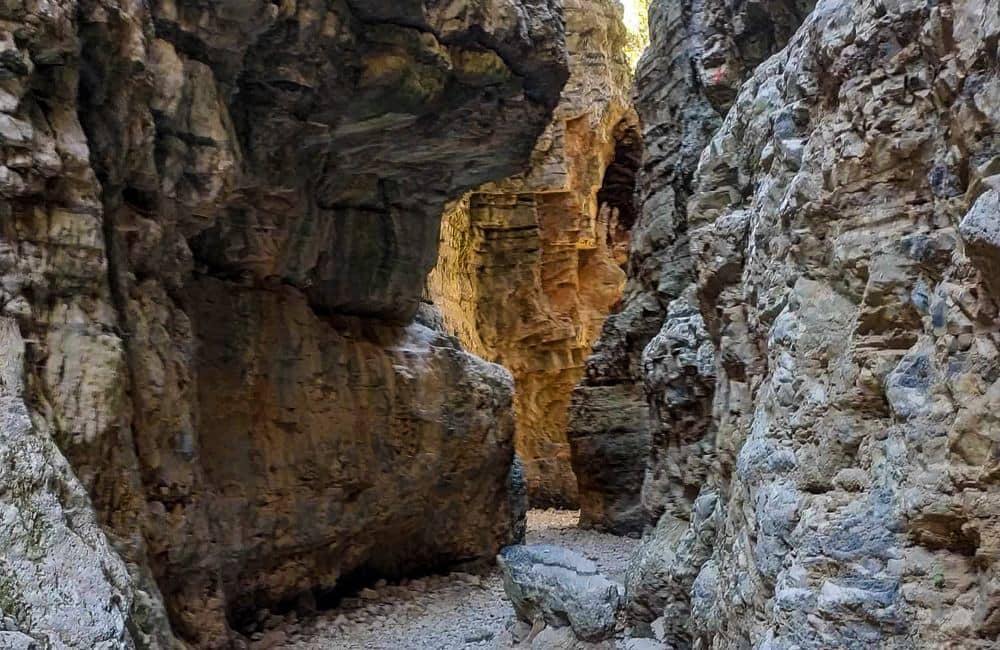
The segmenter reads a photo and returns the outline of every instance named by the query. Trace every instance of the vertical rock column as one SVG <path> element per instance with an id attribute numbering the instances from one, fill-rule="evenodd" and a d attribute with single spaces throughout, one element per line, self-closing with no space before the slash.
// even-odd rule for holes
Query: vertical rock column
<path id="1" fill-rule="evenodd" d="M 579 500 L 566 437 L 568 401 L 572 388 L 582 375 L 583 363 L 607 313 L 619 299 L 625 277 L 614 255 L 628 235 L 619 220 L 621 212 L 597 200 L 606 169 L 613 162 L 618 141 L 627 138 L 635 123 L 628 98 L 630 76 L 623 52 L 626 36 L 619 4 L 606 0 L 574 0 L 565 4 L 571 75 L 549 127 L 536 146 L 529 171 L 476 190 L 447 212 L 442 230 L 441 256 L 429 284 L 429 293 L 444 315 L 445 323 L 469 349 L 510 369 L 514 375 L 518 452 L 524 462 L 530 500 L 539 506 L 575 506 Z"/>

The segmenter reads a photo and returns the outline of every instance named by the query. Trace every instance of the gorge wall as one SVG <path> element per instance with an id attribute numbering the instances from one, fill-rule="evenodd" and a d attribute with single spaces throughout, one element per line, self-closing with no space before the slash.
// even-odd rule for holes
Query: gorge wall
<path id="1" fill-rule="evenodd" d="M 439 263 L 430 278 L 428 296 L 443 313 L 445 325 L 473 352 L 510 369 L 515 379 L 516 447 L 524 466 L 530 501 L 537 506 L 576 506 L 578 481 L 572 470 L 566 433 L 569 399 L 604 320 L 621 295 L 624 279 L 623 271 L 632 219 L 634 178 L 640 146 L 630 96 L 631 75 L 624 53 L 627 35 L 622 20 L 621 5 L 613 0 L 572 0 L 564 3 L 570 76 L 549 127 L 537 143 L 529 171 L 478 188 L 448 209 L 444 219 Z"/>
<path id="2" fill-rule="evenodd" d="M 509 485 L 513 446 L 512 382 L 507 371 L 471 356 L 418 310 L 426 276 L 436 260 L 440 217 L 446 203 L 487 182 L 521 171 L 555 108 L 567 75 L 563 18 L 551 0 L 484 0 L 438 3 L 304 0 L 207 3 L 182 0 L 61 0 L 0 6 L 0 360 L 0 454 L 0 541 L 0 643 L 86 648 L 230 647 L 242 616 L 260 607 L 312 599 L 357 571 L 394 575 L 492 555 L 517 537 L 522 505 Z"/>
<path id="3" fill-rule="evenodd" d="M 776 0 L 764 3 L 686 2 L 654 2 L 650 3 L 650 44 L 636 72 L 636 108 L 640 116 L 644 154 L 638 184 L 639 217 L 632 231 L 627 284 L 621 306 L 607 320 L 586 364 L 585 376 L 573 392 L 568 431 L 579 487 L 582 524 L 619 532 L 636 531 L 662 514 L 662 504 L 641 502 L 643 481 L 655 481 L 658 489 L 645 491 L 654 502 L 669 491 L 691 499 L 707 469 L 700 446 L 710 417 L 711 388 L 688 379 L 689 371 L 706 372 L 713 364 L 710 354 L 685 340 L 686 357 L 673 365 L 655 363 L 656 369 L 646 372 L 643 351 L 663 327 L 671 301 L 680 296 L 692 278 L 686 206 L 698 158 L 731 104 L 743 79 L 765 58 L 788 39 L 809 9 L 807 2 Z M 684 326 L 672 335 L 683 340 L 699 335 L 698 326 Z M 646 392 L 647 377 L 661 385 Z"/>
<path id="4" fill-rule="evenodd" d="M 643 212 L 634 234 L 624 309 L 609 320 L 574 398 L 571 435 L 580 482 L 581 501 L 590 524 L 614 529 L 651 526 L 629 576 L 629 615 L 634 623 L 654 621 L 658 636 L 672 648 L 988 648 L 1000 642 L 1000 597 L 996 564 L 1000 510 L 996 480 L 1000 445 L 995 413 L 1000 386 L 1000 236 L 1000 5 L 994 0 L 961 0 L 937 3 L 820 0 L 815 7 L 792 3 L 739 3 L 722 11 L 712 3 L 653 2 L 651 47 L 638 80 L 646 150 L 643 172 Z"/>
<path id="5" fill-rule="evenodd" d="M 627 623 L 676 649 L 993 648 L 1000 642 L 1000 6 L 999 0 L 652 0 L 650 46 L 636 76 L 638 118 L 631 114 L 619 7 L 611 0 L 242 0 L 53 0 L 0 5 L 0 648 L 236 648 L 244 620 L 262 608 L 310 608 L 356 578 L 404 575 L 490 557 L 524 533 L 518 447 L 536 504 L 580 504 L 583 525 L 645 535 L 627 576 Z M 640 143 L 639 212 L 630 200 Z"/>

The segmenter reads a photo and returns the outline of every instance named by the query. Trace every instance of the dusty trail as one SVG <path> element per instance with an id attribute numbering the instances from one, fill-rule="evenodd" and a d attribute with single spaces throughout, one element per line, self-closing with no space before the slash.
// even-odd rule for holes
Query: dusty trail
<path id="1" fill-rule="evenodd" d="M 297 621 L 292 617 L 282 622 L 271 620 L 272 629 L 254 634 L 253 649 L 289 648 L 300 650 L 409 650 L 506 649 L 512 647 L 509 625 L 515 615 L 505 596 L 498 572 L 494 569 L 481 575 L 461 573 L 423 578 L 395 585 L 380 583 L 376 588 L 363 590 L 356 599 L 346 599 L 342 607 L 325 612 L 315 619 Z M 550 543 L 567 547 L 595 561 L 603 574 L 620 580 L 637 540 L 577 529 L 578 511 L 535 510 L 528 513 L 527 543 Z"/>

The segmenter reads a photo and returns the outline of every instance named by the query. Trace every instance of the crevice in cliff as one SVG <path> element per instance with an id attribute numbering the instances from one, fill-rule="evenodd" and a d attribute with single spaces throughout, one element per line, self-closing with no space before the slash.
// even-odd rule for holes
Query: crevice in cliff
<path id="1" fill-rule="evenodd" d="M 533 193 L 513 190 L 507 194 L 492 186 L 488 192 L 474 193 L 446 214 L 439 263 L 432 277 L 430 294 L 449 327 L 471 351 L 506 366 L 515 377 L 518 424 L 517 450 L 526 464 L 530 499 L 535 507 L 575 507 L 577 478 L 571 468 L 565 436 L 566 416 L 571 389 L 582 373 L 584 361 L 603 321 L 620 300 L 629 233 L 634 217 L 637 129 L 633 115 L 606 126 L 608 142 L 590 141 L 591 126 L 573 119 L 565 123 L 565 165 L 571 169 L 568 187 Z"/>
<path id="2" fill-rule="evenodd" d="M 631 233 L 639 217 L 637 202 L 637 179 L 641 165 L 643 148 L 640 129 L 636 119 L 629 118 L 619 123 L 614 130 L 615 147 L 613 160 L 605 172 L 601 187 L 596 197 L 601 210 L 610 210 L 610 216 L 608 220 L 607 244 L 619 266 L 626 270 L 631 239 Z"/>

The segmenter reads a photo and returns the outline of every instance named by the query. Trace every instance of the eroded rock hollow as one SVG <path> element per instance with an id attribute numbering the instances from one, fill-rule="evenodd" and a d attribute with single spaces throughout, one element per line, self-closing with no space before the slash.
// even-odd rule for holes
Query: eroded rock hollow
<path id="1" fill-rule="evenodd" d="M 582 375 L 585 360 L 605 318 L 621 296 L 633 207 L 637 121 L 629 99 L 631 76 L 623 50 L 627 38 L 619 4 L 612 0 L 573 0 L 564 4 L 571 75 L 549 126 L 535 147 L 530 170 L 478 188 L 450 207 L 444 219 L 439 263 L 430 278 L 428 296 L 443 313 L 445 325 L 472 351 L 511 370 L 515 380 L 516 446 L 524 465 L 530 500 L 537 506 L 575 506 L 578 500 L 566 431 L 570 394 Z M 606 172 L 614 165 L 605 193 Z"/>

